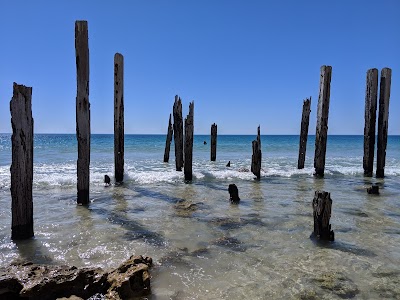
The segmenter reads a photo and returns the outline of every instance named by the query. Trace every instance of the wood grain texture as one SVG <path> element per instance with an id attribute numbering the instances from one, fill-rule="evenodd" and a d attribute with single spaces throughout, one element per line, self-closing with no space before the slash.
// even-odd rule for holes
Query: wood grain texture
<path id="1" fill-rule="evenodd" d="M 87 21 L 76 21 L 75 26 L 75 44 L 76 58 L 77 80 L 76 114 L 76 131 L 78 146 L 77 175 L 77 200 L 78 204 L 87 205 L 89 204 L 89 184 L 90 180 L 89 176 L 90 156 L 90 113 L 89 90 L 89 59 L 88 36 L 88 26 Z"/>
<path id="2" fill-rule="evenodd" d="M 379 104 L 378 132 L 377 141 L 377 163 L 376 178 L 383 178 L 384 174 L 386 155 L 387 142 L 388 130 L 389 108 L 390 95 L 391 83 L 391 68 L 383 68 L 381 71 L 380 85 Z"/>
<path id="3" fill-rule="evenodd" d="M 117 53 L 114 56 L 114 161 L 115 181 L 118 183 L 123 182 L 124 174 L 124 59 L 123 54 Z"/>
<path id="4" fill-rule="evenodd" d="M 13 96 L 10 102 L 10 107 L 12 131 L 11 142 L 12 140 L 12 161 L 10 170 L 11 174 L 12 221 L 11 230 L 11 235 L 12 239 L 26 239 L 34 236 L 33 223 L 33 198 L 32 194 L 33 172 L 33 124 L 31 99 L 32 95 L 32 88 L 13 83 Z"/>
<path id="5" fill-rule="evenodd" d="M 330 88 L 332 68 L 331 66 L 327 66 L 323 65 L 320 70 L 320 83 L 318 104 L 317 115 L 317 121 L 315 143 L 315 152 L 314 161 L 315 175 L 318 176 L 323 177 L 324 175 L 326 152 L 327 140 L 328 126 L 328 122 L 330 99 Z"/>
<path id="6" fill-rule="evenodd" d="M 301 122 L 300 139 L 299 146 L 298 167 L 298 169 L 303 169 L 304 167 L 305 160 L 306 154 L 306 149 L 308 136 L 309 120 L 311 109 L 310 110 L 311 102 L 311 96 L 310 98 L 303 101 L 302 119 Z"/>
<path id="7" fill-rule="evenodd" d="M 363 163 L 364 175 L 371 177 L 373 173 L 374 154 L 375 144 L 375 138 L 376 116 L 377 104 L 378 82 L 378 69 L 371 69 L 367 71 L 366 80 L 365 107 L 365 111 L 364 142 L 364 150 Z"/>

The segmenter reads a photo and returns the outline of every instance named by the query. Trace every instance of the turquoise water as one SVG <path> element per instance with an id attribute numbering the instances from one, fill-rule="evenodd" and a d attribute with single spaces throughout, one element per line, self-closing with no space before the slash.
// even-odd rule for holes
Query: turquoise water
<path id="1" fill-rule="evenodd" d="M 104 173 L 113 177 L 113 135 L 93 135 L 91 142 L 91 172 L 90 183 L 91 203 L 89 208 L 76 206 L 76 169 L 77 149 L 75 135 L 35 135 L 34 148 L 34 213 L 35 239 L 16 243 L 10 240 L 11 206 L 9 169 L 11 160 L 10 135 L 2 134 L 0 140 L 0 266 L 5 266 L 15 259 L 22 258 L 41 263 L 68 264 L 87 266 L 114 267 L 132 254 L 151 255 L 155 262 L 152 272 L 152 299 L 341 299 L 345 298 L 366 299 L 395 299 L 400 297 L 400 136 L 389 136 L 384 180 L 363 177 L 363 136 L 328 136 L 325 179 L 313 178 L 314 136 L 309 136 L 304 170 L 297 170 L 299 136 L 262 136 L 262 177 L 259 182 L 245 169 L 250 169 L 253 136 L 218 135 L 217 162 L 210 162 L 210 136 L 195 135 L 193 165 L 194 179 L 192 183 L 184 183 L 182 172 L 175 172 L 173 144 L 171 146 L 170 163 L 163 163 L 165 135 L 126 135 L 125 140 L 125 183 L 120 186 L 105 187 L 103 183 Z M 330 192 L 333 201 L 332 224 L 336 239 L 334 243 L 325 245 L 314 244 L 309 238 L 313 224 L 311 203 L 314 193 L 318 188 Z M 238 185 L 241 202 L 238 206 L 229 204 L 227 188 L 230 183 Z M 373 183 L 378 184 L 381 192 L 380 196 L 368 195 L 365 190 Z M 231 160 L 231 168 L 224 167 Z"/>

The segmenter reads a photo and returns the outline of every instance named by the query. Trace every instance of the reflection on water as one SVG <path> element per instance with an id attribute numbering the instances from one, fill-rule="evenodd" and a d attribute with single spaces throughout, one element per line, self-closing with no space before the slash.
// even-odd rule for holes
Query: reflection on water
<path id="1" fill-rule="evenodd" d="M 134 253 L 153 257 L 155 264 L 152 270 L 152 299 L 384 299 L 400 298 L 400 225 L 399 178 L 393 177 L 379 182 L 381 194 L 377 196 L 366 194 L 365 188 L 376 181 L 362 178 L 328 176 L 323 180 L 307 175 L 299 175 L 292 177 L 264 177 L 259 182 L 252 179 L 197 179 L 192 184 L 174 183 L 138 184 L 131 180 L 120 186 L 94 186 L 91 192 L 92 202 L 89 208 L 75 205 L 75 191 L 71 189 L 44 188 L 35 190 L 34 200 L 35 239 L 15 243 L 10 240 L 10 197 L 8 192 L 1 190 L 0 247 L 0 266 L 5 266 L 15 259 L 26 259 L 39 263 L 72 264 L 78 266 L 114 267 Z M 337 240 L 332 243 L 315 243 L 309 238 L 313 225 L 311 204 L 315 190 L 330 191 L 333 205 L 331 224 Z M 230 205 L 227 188 L 230 183 L 237 183 L 241 200 L 240 205 Z"/>

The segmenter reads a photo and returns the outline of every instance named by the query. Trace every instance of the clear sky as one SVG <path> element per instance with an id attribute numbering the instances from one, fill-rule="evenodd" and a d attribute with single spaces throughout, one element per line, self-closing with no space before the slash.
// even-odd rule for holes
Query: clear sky
<path id="1" fill-rule="evenodd" d="M 76 72 L 74 40 L 75 20 L 87 20 L 89 29 L 91 124 L 93 133 L 113 133 L 113 59 L 115 52 L 123 53 L 125 62 L 125 133 L 166 133 L 168 120 L 176 93 L 182 97 L 184 118 L 188 112 L 189 101 L 195 100 L 195 134 L 209 134 L 211 123 L 218 123 L 218 134 L 256 134 L 259 123 L 263 134 L 299 134 L 303 98 L 312 96 L 310 135 L 315 133 L 320 70 L 321 65 L 332 65 L 331 97 L 328 134 L 363 134 L 366 71 L 370 68 L 392 67 L 392 83 L 389 120 L 389 134 L 400 134 L 400 0 L 272 1 L 203 0 L 101 1 L 15 1 L 0 0 L 0 132 L 11 132 L 9 105 L 13 82 L 33 87 L 33 114 L 36 133 L 75 133 Z"/>

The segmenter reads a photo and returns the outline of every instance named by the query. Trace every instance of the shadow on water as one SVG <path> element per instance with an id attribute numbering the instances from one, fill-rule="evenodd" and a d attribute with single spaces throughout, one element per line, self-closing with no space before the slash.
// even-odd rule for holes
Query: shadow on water
<path id="1" fill-rule="evenodd" d="M 232 237 L 228 237 L 224 236 L 212 242 L 211 244 L 225 248 L 231 250 L 235 252 L 244 252 L 251 246 L 246 245 L 236 238 Z"/>
<path id="2" fill-rule="evenodd" d="M 361 248 L 351 244 L 341 241 L 333 241 L 335 242 L 324 241 L 318 240 L 310 236 L 311 241 L 318 247 L 328 249 L 337 250 L 342 252 L 354 254 L 359 256 L 372 257 L 376 257 L 377 255 L 373 252 L 369 250 Z"/>
<path id="3" fill-rule="evenodd" d="M 174 204 L 185 201 L 185 199 L 180 198 L 167 195 L 158 192 L 152 191 L 144 188 L 138 187 L 133 188 L 135 189 L 131 189 L 131 190 L 136 192 L 143 196 L 154 198 L 160 200 L 161 200 Z"/>
<path id="4" fill-rule="evenodd" d="M 19 255 L 19 260 L 27 262 L 31 262 L 37 264 L 55 264 L 51 256 L 46 249 L 36 237 L 30 239 L 24 240 L 20 240 L 14 241 Z"/>
<path id="5" fill-rule="evenodd" d="M 147 229 L 142 225 L 130 219 L 123 213 L 119 213 L 110 211 L 102 208 L 93 207 L 89 209 L 93 213 L 100 214 L 101 216 L 105 216 L 108 221 L 113 224 L 118 225 L 128 231 L 124 235 L 125 238 L 130 241 L 133 240 L 142 240 L 147 243 L 154 246 L 158 246 L 164 244 L 164 239 L 161 235 L 157 233 Z"/>
<path id="6" fill-rule="evenodd" d="M 200 181 L 198 181 L 194 183 L 194 185 L 199 186 L 203 186 L 209 189 L 215 190 L 218 191 L 224 191 L 228 192 L 228 185 L 224 186 L 214 184 L 210 182 Z"/>

